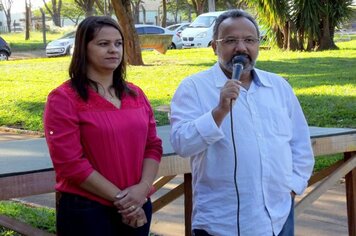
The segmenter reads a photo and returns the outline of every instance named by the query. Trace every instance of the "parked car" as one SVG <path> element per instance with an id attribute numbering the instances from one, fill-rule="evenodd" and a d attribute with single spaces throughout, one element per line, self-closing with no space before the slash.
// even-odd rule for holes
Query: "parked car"
<path id="1" fill-rule="evenodd" d="M 138 35 L 151 34 L 165 34 L 172 35 L 172 42 L 170 46 L 169 47 L 170 49 L 174 49 L 176 48 L 176 44 L 179 40 L 177 36 L 176 37 L 174 32 L 159 26 L 154 25 L 142 24 L 135 24 L 135 28 Z"/>
<path id="2" fill-rule="evenodd" d="M 192 48 L 207 47 L 211 46 L 213 32 L 213 28 L 215 24 L 215 21 L 218 16 L 224 12 L 225 11 L 221 11 L 217 12 L 210 12 L 199 15 L 189 26 L 188 28 L 187 28 L 182 32 L 183 48 Z"/>
<path id="3" fill-rule="evenodd" d="M 183 45 L 182 39 L 181 36 L 182 31 L 190 25 L 190 23 L 180 23 L 172 25 L 171 25 L 165 28 L 167 29 L 174 32 L 176 34 L 173 36 L 173 40 L 172 48 L 175 49 L 181 49 Z M 175 47 L 173 47 L 174 44 Z"/>
<path id="4" fill-rule="evenodd" d="M 3 60 L 8 60 L 9 56 L 10 58 L 11 53 L 11 49 L 10 47 L 4 39 L 0 36 L 0 61 Z"/>
<path id="5" fill-rule="evenodd" d="M 51 42 L 47 44 L 46 49 L 46 56 L 50 57 L 59 56 L 70 55 L 70 51 L 74 44 L 75 38 L 75 31 L 69 32 L 71 33 L 66 34 L 60 38 Z"/>

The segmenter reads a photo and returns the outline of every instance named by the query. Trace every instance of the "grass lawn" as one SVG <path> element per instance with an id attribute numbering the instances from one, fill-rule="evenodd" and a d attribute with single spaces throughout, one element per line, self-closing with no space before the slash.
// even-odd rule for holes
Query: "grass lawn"
<path id="1" fill-rule="evenodd" d="M 309 125 L 325 127 L 345 127 L 356 128 L 356 69 L 356 40 L 343 42 L 338 45 L 344 50 L 317 52 L 283 52 L 276 49 L 260 51 L 257 67 L 277 73 L 288 79 L 300 101 L 308 121 Z M 5 126 L 38 131 L 42 131 L 42 113 L 47 94 L 53 89 L 68 78 L 67 68 L 71 57 L 60 57 L 58 58 L 46 58 L 26 60 L 8 61 L 0 63 L 0 115 L 0 126 Z M 205 49 L 169 50 L 166 55 L 159 54 L 154 51 L 143 51 L 143 58 L 146 66 L 129 66 L 128 71 L 128 80 L 140 86 L 146 93 L 154 108 L 163 104 L 169 104 L 173 94 L 181 80 L 187 76 L 208 68 L 217 60 L 210 47 Z M 159 125 L 163 125 L 168 123 L 166 114 L 161 112 L 155 113 Z"/>
<path id="2" fill-rule="evenodd" d="M 337 43 L 341 50 L 318 52 L 285 52 L 277 49 L 261 50 L 257 64 L 258 68 L 277 73 L 288 79 L 300 101 L 308 122 L 310 126 L 333 127 L 343 127 L 356 128 L 356 37 L 351 41 Z M 43 131 L 42 120 L 43 108 L 49 92 L 68 78 L 67 68 L 71 57 L 60 57 L 0 62 L 0 126 L 4 126 L 37 131 Z M 165 56 L 152 51 L 143 51 L 143 58 L 146 66 L 129 66 L 128 71 L 128 80 L 136 84 L 142 88 L 148 97 L 154 109 L 161 105 L 169 105 L 175 90 L 182 79 L 192 74 L 210 68 L 216 61 L 216 57 L 210 48 L 205 49 L 169 50 Z M 335 155 L 331 157 L 317 158 L 315 172 L 340 159 L 341 155 Z M 162 112 L 154 111 L 159 125 L 168 124 L 167 115 Z M 14 207 L 6 206 L 8 211 Z M 0 229 L 0 235 L 12 235 L 10 234 L 2 234 Z"/>

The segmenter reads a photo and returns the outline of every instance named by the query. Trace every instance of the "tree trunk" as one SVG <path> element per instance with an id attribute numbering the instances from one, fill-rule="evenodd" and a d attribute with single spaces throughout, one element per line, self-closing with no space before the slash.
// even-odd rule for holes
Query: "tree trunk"
<path id="1" fill-rule="evenodd" d="M 197 5 L 197 15 L 199 15 L 203 13 L 204 13 L 205 0 L 204 0 L 200 2 L 198 0 Z"/>
<path id="2" fill-rule="evenodd" d="M 201 15 L 200 14 L 204 13 L 204 8 L 206 0 L 192 0 L 192 3 L 195 11 L 197 15 Z"/>
<path id="3" fill-rule="evenodd" d="M 164 29 L 165 28 L 167 23 L 166 24 L 167 20 L 167 4 L 166 0 L 162 0 L 162 18 L 161 25 Z"/>
<path id="4" fill-rule="evenodd" d="M 309 36 L 307 45 L 306 50 L 307 51 L 312 51 L 314 47 L 314 42 Z"/>
<path id="5" fill-rule="evenodd" d="M 31 11 L 31 7 L 30 3 L 26 0 L 25 3 L 26 11 L 26 15 L 25 13 L 26 18 L 25 25 L 26 23 L 25 34 L 25 40 L 29 40 L 30 38 L 30 22 L 31 18 L 30 15 Z"/>
<path id="6" fill-rule="evenodd" d="M 176 5 L 174 13 L 174 21 L 176 25 L 178 22 L 178 15 L 179 11 L 178 6 L 178 0 L 176 0 Z"/>
<path id="7" fill-rule="evenodd" d="M 12 32 L 11 27 L 11 14 L 10 9 L 6 10 L 5 11 L 6 18 L 8 30 L 9 34 L 10 33 Z"/>
<path id="8" fill-rule="evenodd" d="M 48 11 L 52 18 L 52 20 L 55 26 L 61 27 L 61 19 L 60 15 L 62 3 L 62 0 L 60 0 L 58 1 L 58 5 L 57 7 L 57 2 L 56 0 L 52 0 L 51 2 L 52 4 L 52 8 L 49 8 L 46 1 L 44 0 L 43 1 L 44 5 L 47 11 Z"/>
<path id="9" fill-rule="evenodd" d="M 140 22 L 139 17 L 140 9 L 139 11 L 140 5 L 140 1 L 136 2 L 132 2 L 131 4 L 133 5 L 134 12 L 133 14 L 134 16 L 134 20 L 135 24 L 139 24 Z"/>
<path id="10" fill-rule="evenodd" d="M 275 33 L 276 37 L 276 43 L 278 47 L 279 48 L 283 48 L 283 34 L 279 28 L 276 28 L 276 35 Z"/>
<path id="11" fill-rule="evenodd" d="M 303 51 L 304 49 L 304 32 L 301 28 L 298 32 L 298 50 Z"/>
<path id="12" fill-rule="evenodd" d="M 61 20 L 60 13 L 58 12 L 54 12 L 53 16 L 52 16 L 54 24 L 59 27 L 61 27 Z"/>
<path id="13" fill-rule="evenodd" d="M 283 49 L 286 50 L 288 49 L 288 45 L 289 35 L 288 36 L 289 31 L 288 22 L 286 22 L 283 28 Z"/>
<path id="14" fill-rule="evenodd" d="M 290 50 L 294 51 L 298 49 L 298 42 L 297 40 L 296 29 L 295 25 L 292 21 L 288 21 L 288 50 Z"/>
<path id="15" fill-rule="evenodd" d="M 134 21 L 132 15 L 131 5 L 129 0 L 111 0 L 116 16 L 121 27 L 124 33 L 125 40 L 125 44 L 126 58 L 125 58 L 130 65 L 144 65 L 142 58 L 141 49 L 138 36 L 134 27 Z"/>
<path id="16" fill-rule="evenodd" d="M 322 19 L 322 23 L 321 36 L 319 40 L 319 45 L 317 49 L 318 51 L 332 49 L 337 49 L 336 45 L 333 42 L 330 35 L 329 20 L 329 18 L 327 17 L 323 17 Z"/>
<path id="17" fill-rule="evenodd" d="M 335 33 L 335 26 L 332 24 L 331 23 L 329 28 L 330 34 L 330 39 L 332 44 L 332 48 L 335 49 L 339 49 L 335 43 L 334 39 Z"/>

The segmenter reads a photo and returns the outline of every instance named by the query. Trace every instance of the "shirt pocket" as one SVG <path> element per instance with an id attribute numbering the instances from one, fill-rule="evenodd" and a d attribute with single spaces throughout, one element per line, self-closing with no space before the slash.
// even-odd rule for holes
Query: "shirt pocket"
<path id="1" fill-rule="evenodd" d="M 291 120 L 288 114 L 288 112 L 287 108 L 279 107 L 271 107 L 263 106 L 261 110 L 261 116 L 263 119 L 264 124 L 265 122 L 265 130 L 271 135 L 276 136 L 274 135 L 281 136 L 291 136 Z"/>

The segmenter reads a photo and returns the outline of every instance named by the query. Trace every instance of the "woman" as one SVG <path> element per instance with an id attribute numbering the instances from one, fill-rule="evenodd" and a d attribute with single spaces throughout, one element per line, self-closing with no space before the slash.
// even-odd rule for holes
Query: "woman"
<path id="1" fill-rule="evenodd" d="M 59 198 L 57 212 L 57 235 L 148 235 L 152 212 L 152 205 L 148 198 L 152 190 L 152 184 L 157 173 L 159 164 L 162 154 L 162 141 L 157 137 L 155 120 L 150 104 L 141 89 L 134 85 L 125 81 L 126 65 L 124 59 L 124 37 L 118 24 L 112 18 L 95 16 L 87 18 L 79 24 L 76 34 L 75 47 L 69 70 L 70 79 L 51 92 L 48 97 L 44 115 L 44 127 L 46 139 L 56 174 L 56 189 L 59 193 Z"/>

